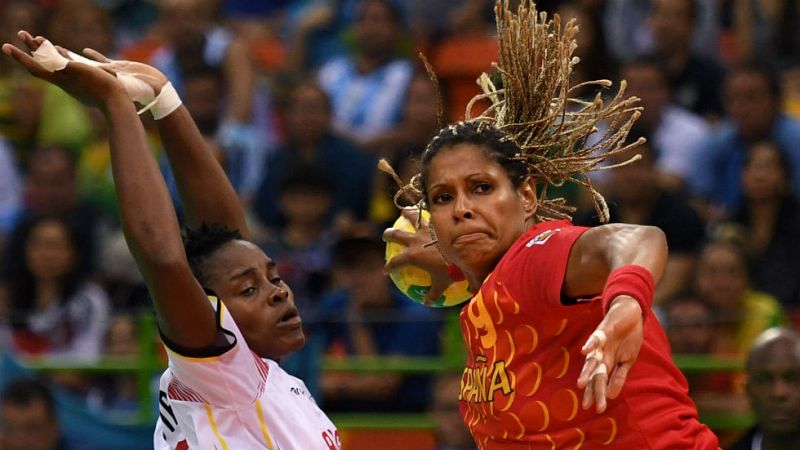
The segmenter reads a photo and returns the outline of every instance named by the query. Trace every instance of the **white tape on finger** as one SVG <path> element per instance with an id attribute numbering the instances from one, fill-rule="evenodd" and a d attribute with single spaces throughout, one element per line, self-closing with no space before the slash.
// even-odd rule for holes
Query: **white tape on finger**
<path id="1" fill-rule="evenodd" d="M 587 359 L 592 358 L 596 359 L 602 363 L 603 357 L 604 356 L 603 351 L 599 348 L 598 348 L 589 353 L 586 357 Z"/>
<path id="2" fill-rule="evenodd" d="M 599 347 L 602 347 L 601 348 L 606 344 L 607 340 L 607 335 L 601 330 L 595 330 L 590 337 L 592 336 L 596 337 L 599 342 Z"/>
<path id="3" fill-rule="evenodd" d="M 591 378 L 595 377 L 596 375 L 603 374 L 607 374 L 608 372 L 607 366 L 603 363 L 600 363 L 598 367 L 593 371 L 590 377 Z"/>
<path id="4" fill-rule="evenodd" d="M 36 50 L 32 52 L 32 56 L 35 61 L 46 70 L 50 72 L 53 72 L 61 70 L 65 68 L 69 62 L 69 60 L 60 54 L 54 45 L 49 40 L 45 40 Z"/>
<path id="5" fill-rule="evenodd" d="M 167 84 L 163 86 L 160 93 L 153 101 L 138 112 L 140 114 L 148 110 L 151 111 L 155 120 L 159 120 L 175 111 L 182 103 L 182 102 L 177 92 L 170 81 Z"/>

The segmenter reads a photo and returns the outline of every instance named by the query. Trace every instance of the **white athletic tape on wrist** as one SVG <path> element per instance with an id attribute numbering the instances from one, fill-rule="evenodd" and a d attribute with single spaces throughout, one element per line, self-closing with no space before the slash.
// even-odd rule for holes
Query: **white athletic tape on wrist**
<path id="1" fill-rule="evenodd" d="M 174 112 L 177 108 L 181 106 L 182 102 L 177 92 L 171 82 L 167 82 L 162 88 L 160 93 L 154 100 L 139 111 L 140 114 L 148 110 L 150 110 L 155 120 L 159 120 Z"/>
<path id="2" fill-rule="evenodd" d="M 168 82 L 157 97 L 152 87 L 132 74 L 116 70 L 116 76 L 123 85 L 129 98 L 133 101 L 145 106 L 138 111 L 138 115 L 150 110 L 156 120 L 163 118 L 177 109 L 182 103 L 172 84 Z M 46 39 L 32 54 L 34 60 L 46 70 L 51 72 L 63 70 L 70 61 L 78 62 L 97 67 L 105 63 L 92 60 L 70 51 L 67 52 L 71 59 L 66 58 L 60 54 L 54 45 Z"/>

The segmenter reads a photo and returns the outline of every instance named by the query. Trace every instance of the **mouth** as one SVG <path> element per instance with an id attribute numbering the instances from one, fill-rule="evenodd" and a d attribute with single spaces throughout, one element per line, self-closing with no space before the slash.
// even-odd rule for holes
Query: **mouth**
<path id="1" fill-rule="evenodd" d="M 456 237 L 453 241 L 453 245 L 459 244 L 464 245 L 462 244 L 467 244 L 482 240 L 489 236 L 484 232 L 477 231 L 475 232 L 471 232 L 462 234 Z"/>
<path id="2" fill-rule="evenodd" d="M 278 327 L 292 328 L 302 326 L 302 320 L 300 316 L 296 307 L 291 307 L 282 315 L 277 323 Z"/>

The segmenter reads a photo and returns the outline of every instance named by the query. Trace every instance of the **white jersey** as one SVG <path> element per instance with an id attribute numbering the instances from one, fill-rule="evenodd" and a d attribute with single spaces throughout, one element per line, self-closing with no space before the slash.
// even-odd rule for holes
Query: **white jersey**
<path id="1" fill-rule="evenodd" d="M 341 450 L 340 437 L 334 425 L 317 405 L 302 381 L 288 374 L 274 361 L 260 358 L 248 348 L 242 335 L 222 302 L 211 298 L 217 310 L 220 323 L 231 344 L 230 348 L 218 356 L 199 358 L 181 356 L 168 348 L 169 366 L 161 376 L 159 397 L 160 415 L 154 434 L 154 446 L 156 450 L 194 449 L 243 450 L 267 449 L 272 450 Z"/>

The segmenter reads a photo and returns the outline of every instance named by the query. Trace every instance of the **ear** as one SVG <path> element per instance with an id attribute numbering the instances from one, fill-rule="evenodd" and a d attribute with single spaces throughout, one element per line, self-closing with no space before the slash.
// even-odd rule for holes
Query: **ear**
<path id="1" fill-rule="evenodd" d="M 522 200 L 525 213 L 526 220 L 534 216 L 538 206 L 538 199 L 536 185 L 532 178 L 527 176 L 518 189 L 518 192 Z"/>

